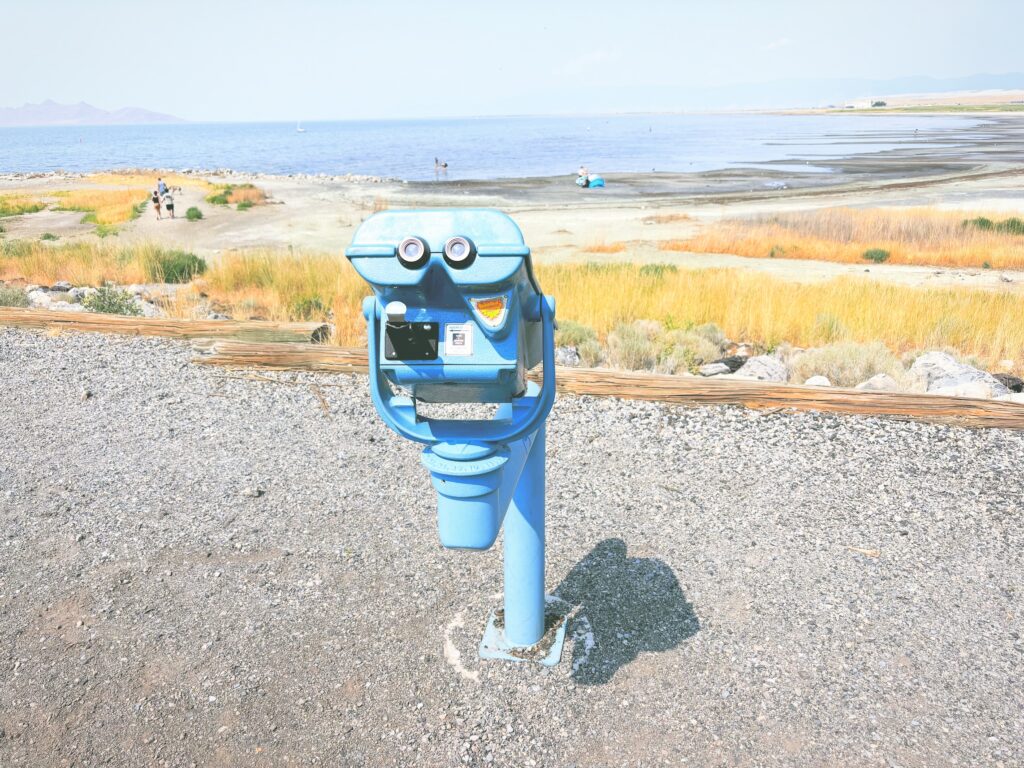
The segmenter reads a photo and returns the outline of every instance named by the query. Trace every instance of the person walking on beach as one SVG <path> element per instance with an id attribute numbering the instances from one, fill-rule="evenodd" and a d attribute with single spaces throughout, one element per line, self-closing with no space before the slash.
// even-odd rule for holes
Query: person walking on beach
<path id="1" fill-rule="evenodd" d="M 161 210 L 161 205 L 159 191 L 155 189 L 152 194 L 151 200 L 158 219 L 158 220 L 162 219 Z"/>
<path id="2" fill-rule="evenodd" d="M 166 184 L 161 178 L 157 178 L 157 191 L 160 196 L 162 196 L 166 193 L 168 189 Z"/>
<path id="3" fill-rule="evenodd" d="M 174 198 L 169 190 L 163 194 L 162 201 L 164 209 L 169 213 L 171 219 L 175 219 L 174 208 Z"/>

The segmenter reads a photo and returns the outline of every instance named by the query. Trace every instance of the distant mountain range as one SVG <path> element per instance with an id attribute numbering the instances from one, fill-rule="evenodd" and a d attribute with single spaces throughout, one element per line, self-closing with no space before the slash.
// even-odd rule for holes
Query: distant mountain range
<path id="1" fill-rule="evenodd" d="M 67 126 L 181 123 L 185 121 L 177 117 L 134 107 L 127 107 L 111 111 L 102 109 L 83 102 L 76 104 L 61 104 L 51 100 L 47 100 L 37 104 L 27 103 L 20 107 L 0 107 L 0 126 L 8 127 L 21 126 Z"/>

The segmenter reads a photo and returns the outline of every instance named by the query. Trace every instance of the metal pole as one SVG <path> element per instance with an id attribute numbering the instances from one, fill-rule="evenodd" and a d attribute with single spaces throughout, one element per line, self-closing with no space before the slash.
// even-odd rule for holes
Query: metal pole
<path id="1" fill-rule="evenodd" d="M 545 428 L 543 424 L 537 431 L 534 443 L 527 458 L 504 521 L 504 607 L 505 639 L 511 646 L 532 646 L 540 640 L 544 633 L 544 614 L 545 602 L 544 579 L 545 537 L 544 529 L 545 499 Z"/>

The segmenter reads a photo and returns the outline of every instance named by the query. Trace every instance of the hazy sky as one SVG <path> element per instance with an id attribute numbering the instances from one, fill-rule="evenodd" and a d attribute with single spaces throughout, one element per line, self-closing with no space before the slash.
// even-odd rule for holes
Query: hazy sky
<path id="1" fill-rule="evenodd" d="M 812 78 L 890 78 L 918 75 L 941 77 L 1024 71 L 1020 34 L 1024 24 L 1024 2 L 1018 0 L 958 2 L 897 0 L 846 2 L 815 1 L 587 2 L 411 2 L 388 0 L 366 3 L 318 0 L 107 1 L 0 0 L 4 42 L 0 49 L 0 107 L 49 98 L 64 102 L 86 101 L 101 107 L 139 106 L 195 120 L 308 120 L 566 112 L 651 111 L 720 106 L 722 98 L 743 101 L 748 93 L 786 100 L 784 84 L 711 97 L 721 86 Z"/>

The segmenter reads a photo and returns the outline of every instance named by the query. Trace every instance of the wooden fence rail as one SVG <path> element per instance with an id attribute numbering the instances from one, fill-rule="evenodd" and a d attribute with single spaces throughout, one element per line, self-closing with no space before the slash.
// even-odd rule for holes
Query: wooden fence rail
<path id="1" fill-rule="evenodd" d="M 899 418 L 963 426 L 1024 429 L 1024 405 L 1010 402 L 909 393 L 884 393 L 829 387 L 809 387 L 736 379 L 685 377 L 607 370 L 558 367 L 556 380 L 559 390 L 576 394 L 662 402 L 684 405 L 735 405 L 758 409 L 789 409 Z M 195 344 L 205 353 L 194 360 L 200 364 L 285 370 L 326 371 L 345 373 L 367 372 L 366 350 L 302 344 L 257 344 L 226 340 L 211 340 Z"/>
<path id="2" fill-rule="evenodd" d="M 133 335 L 145 335 L 184 339 L 220 337 L 243 339 L 255 342 L 301 342 L 324 341 L 329 335 L 329 328 L 325 323 L 308 322 L 304 323 L 260 321 L 212 320 L 195 320 L 135 317 L 94 313 L 0 307 L 0 326 L 62 329 Z"/>
<path id="3" fill-rule="evenodd" d="M 807 410 L 899 418 L 965 426 L 1024 429 L 1024 405 L 1012 402 L 906 393 L 886 393 L 834 388 L 809 387 L 735 379 L 684 377 L 608 370 L 558 367 L 555 378 L 560 392 L 690 405 L 737 405 L 749 408 Z M 346 349 L 307 342 L 324 340 L 329 330 L 325 324 L 219 320 L 178 320 L 0 307 L 0 325 L 156 336 L 193 340 L 194 346 L 205 353 L 194 360 L 201 364 L 272 369 L 363 373 L 368 369 L 365 349 Z"/>

